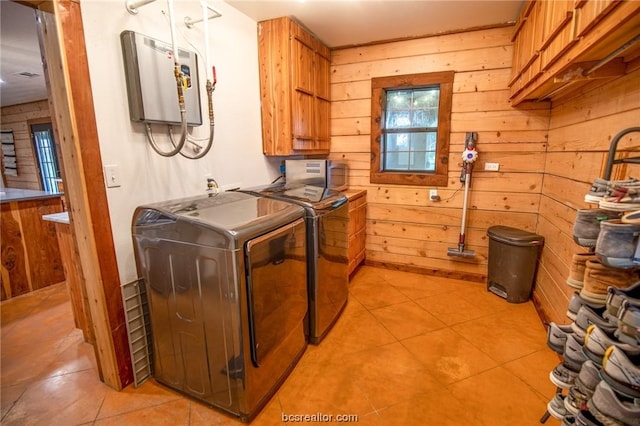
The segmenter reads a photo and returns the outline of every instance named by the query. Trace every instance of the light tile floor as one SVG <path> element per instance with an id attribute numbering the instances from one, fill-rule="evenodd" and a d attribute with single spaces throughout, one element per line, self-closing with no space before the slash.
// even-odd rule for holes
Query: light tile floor
<path id="1" fill-rule="evenodd" d="M 292 373 L 252 425 L 282 425 L 283 414 L 350 414 L 358 416 L 358 425 L 538 425 L 555 388 L 548 379 L 549 372 L 560 360 L 546 345 L 546 332 L 531 303 L 510 304 L 490 293 L 480 284 L 362 266 L 352 278 L 349 303 L 333 330 L 319 346 L 310 346 Z M 1 303 L 1 425 L 239 425 L 239 421 L 189 399 L 150 380 L 138 388 L 130 386 L 119 393 L 99 381 L 92 348 L 82 341 L 81 332 L 75 328 L 64 283 Z M 558 425 L 558 421 L 550 417 L 547 424 Z"/>

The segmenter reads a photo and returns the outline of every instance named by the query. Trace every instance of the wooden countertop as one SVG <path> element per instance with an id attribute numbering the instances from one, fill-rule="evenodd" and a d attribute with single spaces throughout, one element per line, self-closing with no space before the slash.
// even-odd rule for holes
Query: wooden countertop
<path id="1" fill-rule="evenodd" d="M 367 192 L 366 190 L 360 189 L 346 189 L 348 190 L 340 191 L 350 200 L 357 198 L 366 194 Z"/>

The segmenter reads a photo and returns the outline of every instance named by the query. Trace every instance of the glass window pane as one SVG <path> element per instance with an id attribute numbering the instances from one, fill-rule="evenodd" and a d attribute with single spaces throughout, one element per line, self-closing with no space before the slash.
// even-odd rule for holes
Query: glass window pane
<path id="1" fill-rule="evenodd" d="M 426 149 L 430 151 L 436 151 L 437 136 L 437 132 L 427 132 L 426 134 L 427 140 L 427 144 Z"/>
<path id="2" fill-rule="evenodd" d="M 404 171 L 408 170 L 409 164 L 409 153 L 405 151 L 406 152 L 399 152 L 387 153 L 385 156 L 385 170 L 400 170 Z"/>
<path id="3" fill-rule="evenodd" d="M 385 152 L 401 151 L 405 151 L 409 149 L 409 139 L 410 135 L 403 133 L 391 133 L 386 135 Z"/>
<path id="4" fill-rule="evenodd" d="M 435 171 L 435 152 L 410 152 L 410 164 L 409 169 L 413 171 Z"/>
<path id="5" fill-rule="evenodd" d="M 438 123 L 438 112 L 437 108 L 429 108 L 427 109 L 418 109 L 413 111 L 412 118 L 412 127 L 437 127 Z"/>
<path id="6" fill-rule="evenodd" d="M 423 151 L 420 151 L 416 152 L 411 152 L 410 155 L 410 164 L 409 166 L 410 170 L 424 170 L 425 168 L 425 152 Z"/>
<path id="7" fill-rule="evenodd" d="M 390 129 L 407 128 L 411 126 L 410 111 L 408 110 L 402 110 L 398 111 L 391 111 L 387 113 L 387 118 L 385 128 Z"/>
<path id="8" fill-rule="evenodd" d="M 410 149 L 412 151 L 427 151 L 427 132 L 417 132 L 411 134 L 411 138 Z"/>
<path id="9" fill-rule="evenodd" d="M 434 171 L 436 170 L 436 155 L 435 151 L 431 152 L 428 152 L 426 155 L 425 170 Z"/>
<path id="10" fill-rule="evenodd" d="M 396 110 L 408 110 L 411 108 L 412 90 L 394 90 L 387 92 L 387 111 Z"/>
<path id="11" fill-rule="evenodd" d="M 414 91 L 414 95 L 413 108 L 417 109 L 421 109 L 438 108 L 439 104 L 439 89 L 436 87 L 431 87 L 433 88 L 422 89 Z"/>

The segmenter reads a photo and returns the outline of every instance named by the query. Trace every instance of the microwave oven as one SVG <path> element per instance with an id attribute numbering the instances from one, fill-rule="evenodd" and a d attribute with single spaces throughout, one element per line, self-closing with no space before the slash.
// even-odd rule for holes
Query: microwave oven
<path id="1" fill-rule="evenodd" d="M 306 159 L 302 160 L 285 160 L 285 181 L 287 186 L 306 185 L 317 186 L 339 191 L 348 189 L 347 176 L 347 165 L 344 163 L 334 162 L 331 160 L 325 159 L 319 160 Z"/>

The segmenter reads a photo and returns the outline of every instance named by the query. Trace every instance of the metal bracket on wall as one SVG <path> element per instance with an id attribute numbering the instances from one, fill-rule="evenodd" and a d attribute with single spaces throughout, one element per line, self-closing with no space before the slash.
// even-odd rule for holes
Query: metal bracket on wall
<path id="1" fill-rule="evenodd" d="M 204 20 L 204 18 L 197 19 L 193 19 L 188 16 L 184 17 L 184 21 L 185 25 L 190 29 L 192 28 L 194 24 L 205 21 Z M 222 14 L 218 11 L 210 6 L 211 5 L 206 4 L 206 6 L 209 11 L 213 12 L 213 15 L 208 15 L 207 18 L 208 20 L 218 18 L 222 16 Z"/>
<path id="2" fill-rule="evenodd" d="M 138 13 L 138 8 L 153 2 L 156 0 L 126 0 L 125 2 L 125 6 L 127 10 L 130 14 L 135 15 Z"/>

